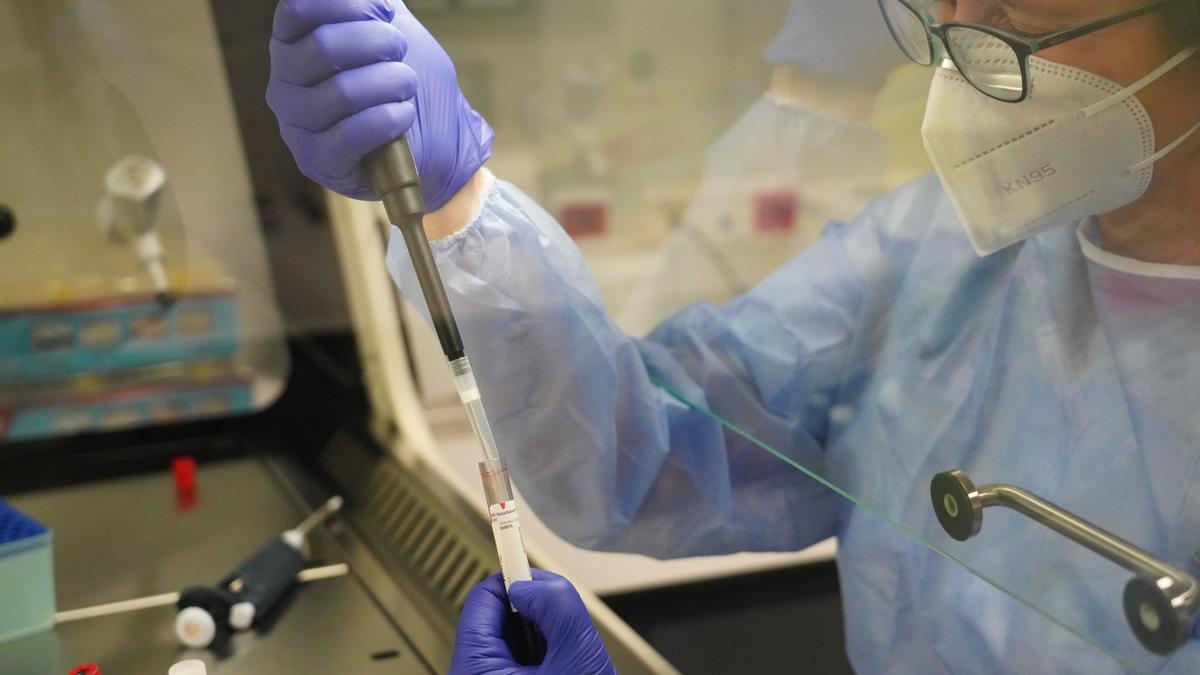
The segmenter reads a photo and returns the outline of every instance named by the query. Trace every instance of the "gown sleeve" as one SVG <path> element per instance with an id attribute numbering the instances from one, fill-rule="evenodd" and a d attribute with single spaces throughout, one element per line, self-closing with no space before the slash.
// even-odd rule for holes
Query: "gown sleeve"
<path id="1" fill-rule="evenodd" d="M 829 414 L 848 354 L 863 287 L 863 273 L 880 252 L 869 210 L 850 225 L 833 222 L 819 241 L 750 291 L 718 308 L 702 301 L 674 314 L 641 341 L 623 334 L 608 315 L 578 249 L 552 217 L 514 186 L 492 179 L 478 214 L 460 232 L 433 242 L 435 256 L 502 453 L 526 501 L 555 532 L 575 545 L 602 550 L 636 552 L 662 558 L 735 552 L 796 550 L 835 533 L 839 503 L 835 494 L 797 468 L 821 474 Z M 429 318 L 401 236 L 393 229 L 388 255 L 389 268 L 402 293 Z"/>

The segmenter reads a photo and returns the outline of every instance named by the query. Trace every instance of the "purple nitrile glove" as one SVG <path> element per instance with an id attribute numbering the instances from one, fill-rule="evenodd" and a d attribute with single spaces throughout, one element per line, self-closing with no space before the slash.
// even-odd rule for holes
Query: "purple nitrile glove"
<path id="1" fill-rule="evenodd" d="M 501 574 L 493 575 L 476 586 L 469 594 L 458 627 L 455 648 L 449 671 L 450 675 L 481 675 L 495 673 L 535 675 L 557 675 L 563 673 L 578 675 L 615 675 L 616 671 L 578 593 L 566 579 L 556 574 L 533 569 L 534 580 L 514 582 L 506 595 Z M 534 623 L 547 640 L 547 654 L 541 666 L 523 666 L 515 660 L 503 636 L 505 622 L 509 620 L 509 600 L 520 613 Z"/>
<path id="2" fill-rule="evenodd" d="M 360 168 L 363 156 L 406 133 L 420 174 L 426 209 L 433 212 L 449 201 L 489 158 L 494 133 L 484 119 L 472 109 L 459 88 L 455 68 L 444 50 L 399 0 L 282 0 L 277 7 L 270 46 L 271 74 L 266 100 L 278 119 L 282 135 L 302 172 L 313 180 L 347 197 L 370 200 L 378 198 Z"/>
<path id="3" fill-rule="evenodd" d="M 770 65 L 789 65 L 820 75 L 875 91 L 882 87 L 887 76 L 894 69 L 909 62 L 897 47 L 886 26 L 877 0 L 792 0 L 785 22 L 765 51 L 764 58 Z"/>

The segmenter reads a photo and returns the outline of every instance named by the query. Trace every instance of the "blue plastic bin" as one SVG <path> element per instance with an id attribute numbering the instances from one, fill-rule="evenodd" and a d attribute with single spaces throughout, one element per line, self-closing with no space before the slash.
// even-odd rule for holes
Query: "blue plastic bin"
<path id="1" fill-rule="evenodd" d="M 52 551 L 52 532 L 46 527 L 13 507 L 4 500 L 0 500 L 0 642 L 7 641 L 50 628 L 54 625 L 55 600 Z"/>

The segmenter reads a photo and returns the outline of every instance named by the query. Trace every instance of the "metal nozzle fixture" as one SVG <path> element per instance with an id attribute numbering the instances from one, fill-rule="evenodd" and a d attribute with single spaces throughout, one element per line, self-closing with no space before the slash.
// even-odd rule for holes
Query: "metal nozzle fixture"
<path id="1" fill-rule="evenodd" d="M 166 173 L 160 165 L 152 159 L 131 155 L 121 159 L 106 172 L 104 179 L 105 195 L 99 206 L 99 224 L 106 236 L 115 243 L 131 246 L 149 276 L 159 304 L 165 309 L 174 304 L 174 297 L 170 290 L 164 262 L 165 252 L 156 227 L 161 199 L 166 183 Z"/>
<path id="2" fill-rule="evenodd" d="M 118 160 L 104 175 L 105 201 L 109 210 L 109 218 L 102 218 L 101 225 L 110 237 L 119 242 L 129 242 L 153 229 L 157 219 L 161 198 L 166 182 L 166 174 L 160 164 L 149 158 L 134 155 L 130 155 Z"/>

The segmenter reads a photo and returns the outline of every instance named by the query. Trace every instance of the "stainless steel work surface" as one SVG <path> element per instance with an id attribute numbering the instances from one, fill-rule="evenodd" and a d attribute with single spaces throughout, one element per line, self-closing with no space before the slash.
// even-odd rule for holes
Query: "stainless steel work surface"
<path id="1" fill-rule="evenodd" d="M 299 522 L 306 510 L 262 458 L 248 457 L 199 464 L 197 500 L 190 508 L 178 502 L 170 470 L 86 483 L 14 496 L 11 502 L 53 529 L 58 609 L 65 610 L 179 590 L 190 585 L 214 583 L 269 539 Z M 0 645 L 0 674 L 63 674 L 79 663 L 96 662 L 106 674 L 161 674 L 181 658 L 201 658 L 209 663 L 209 673 L 425 673 L 431 670 L 382 611 L 352 571 L 351 575 L 302 585 L 266 629 L 238 635 L 221 651 L 186 651 L 177 643 L 173 631 L 173 606 L 62 624 L 52 631 Z M 343 562 L 327 531 L 319 530 L 313 535 L 314 559 L 320 562 Z"/>

